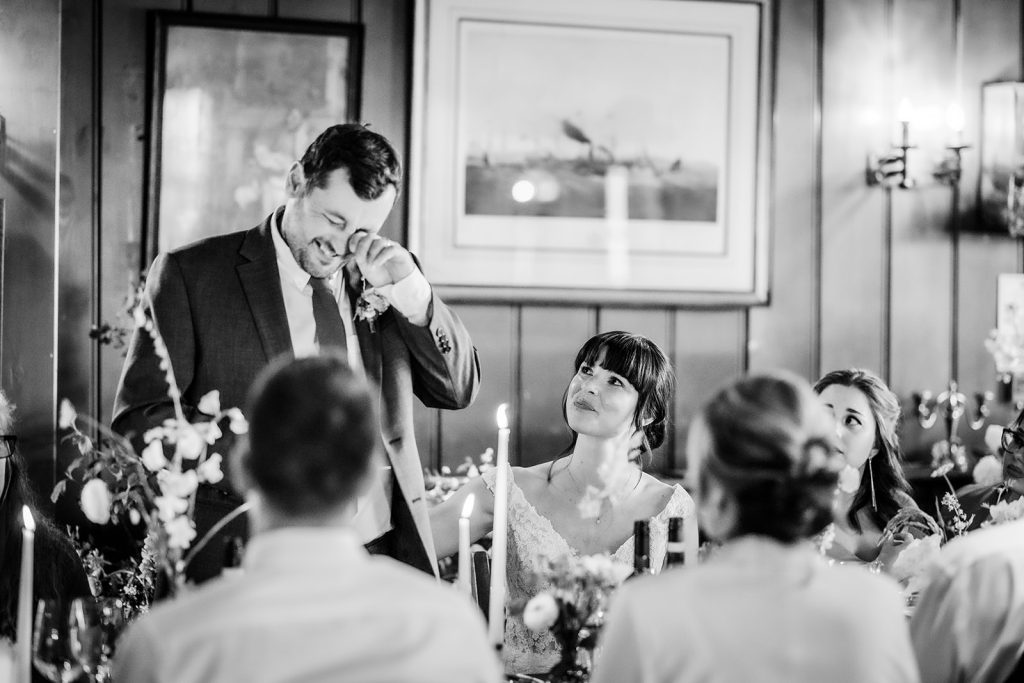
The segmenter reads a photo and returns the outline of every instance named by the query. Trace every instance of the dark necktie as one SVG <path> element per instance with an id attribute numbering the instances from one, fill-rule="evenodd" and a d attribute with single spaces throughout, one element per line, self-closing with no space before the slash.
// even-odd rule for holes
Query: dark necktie
<path id="1" fill-rule="evenodd" d="M 310 277 L 310 282 L 313 292 L 312 299 L 313 311 L 316 327 L 316 339 L 322 349 L 330 345 L 347 351 L 346 333 L 337 302 L 325 278 Z"/>

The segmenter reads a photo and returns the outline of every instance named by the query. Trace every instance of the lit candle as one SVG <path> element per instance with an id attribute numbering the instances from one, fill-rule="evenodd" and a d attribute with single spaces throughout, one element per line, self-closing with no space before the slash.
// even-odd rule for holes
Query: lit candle
<path id="1" fill-rule="evenodd" d="M 472 592 L 470 565 L 470 520 L 476 496 L 469 494 L 464 503 L 458 525 L 459 536 L 458 585 L 460 590 L 471 596 Z"/>
<path id="2" fill-rule="evenodd" d="M 959 147 L 962 143 L 962 135 L 965 125 L 965 118 L 963 109 L 958 103 L 954 102 L 948 106 L 946 117 L 948 126 L 951 132 L 951 138 L 950 147 Z"/>
<path id="3" fill-rule="evenodd" d="M 909 138 L 909 124 L 912 117 L 913 111 L 909 98 L 903 98 L 898 106 L 897 117 L 901 125 L 901 147 L 910 147 Z"/>
<path id="4" fill-rule="evenodd" d="M 689 516 L 684 518 L 683 525 L 683 529 L 684 535 L 683 540 L 685 553 L 684 560 L 684 565 L 696 565 L 699 559 L 698 526 L 696 511 L 694 510 Z"/>
<path id="5" fill-rule="evenodd" d="M 496 470 L 491 557 L 491 574 L 488 616 L 488 629 L 489 641 L 499 650 L 503 646 L 506 584 L 507 522 L 507 515 L 509 460 L 508 448 L 510 431 L 508 425 L 507 404 L 500 404 L 496 416 L 498 427 L 498 446 L 495 466 Z"/>
<path id="6" fill-rule="evenodd" d="M 16 659 L 17 675 L 15 680 L 21 683 L 30 683 L 31 675 L 32 613 L 32 599 L 35 523 L 28 506 L 23 506 L 22 512 L 23 520 L 23 534 L 21 556 L 20 577 L 16 629 L 16 644 L 17 654 Z"/>

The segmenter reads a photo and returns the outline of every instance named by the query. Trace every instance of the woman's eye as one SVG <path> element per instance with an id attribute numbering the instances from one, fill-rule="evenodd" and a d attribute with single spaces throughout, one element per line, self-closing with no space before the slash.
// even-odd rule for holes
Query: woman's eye
<path id="1" fill-rule="evenodd" d="M 590 375 L 594 372 L 592 370 L 589 366 L 585 365 L 581 365 L 579 370 L 579 374 Z"/>
<path id="2" fill-rule="evenodd" d="M 859 426 L 862 424 L 860 420 L 855 417 L 851 416 L 847 416 L 845 422 L 847 426 Z"/>
<path id="3" fill-rule="evenodd" d="M 624 385 L 623 381 L 619 378 L 615 377 L 613 377 L 609 379 L 609 383 L 615 386 L 624 386 Z"/>

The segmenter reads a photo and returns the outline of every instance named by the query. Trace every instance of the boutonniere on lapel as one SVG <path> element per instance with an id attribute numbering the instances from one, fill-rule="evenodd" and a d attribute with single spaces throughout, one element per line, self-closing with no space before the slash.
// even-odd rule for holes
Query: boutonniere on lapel
<path id="1" fill-rule="evenodd" d="M 366 280 L 362 278 L 362 290 L 356 302 L 355 311 L 355 319 L 367 321 L 371 332 L 375 332 L 375 322 L 390 306 L 389 301 L 376 288 L 369 286 Z"/>

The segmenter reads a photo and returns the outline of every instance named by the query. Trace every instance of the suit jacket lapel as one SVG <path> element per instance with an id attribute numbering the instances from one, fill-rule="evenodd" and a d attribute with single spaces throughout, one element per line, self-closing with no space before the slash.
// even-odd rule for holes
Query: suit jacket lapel
<path id="1" fill-rule="evenodd" d="M 259 334 L 264 352 L 268 361 L 283 353 L 292 351 L 288 320 L 281 291 L 280 277 L 272 237 L 270 231 L 278 216 L 276 211 L 259 227 L 248 232 L 239 251 L 242 261 L 237 267 L 238 276 Z"/>

